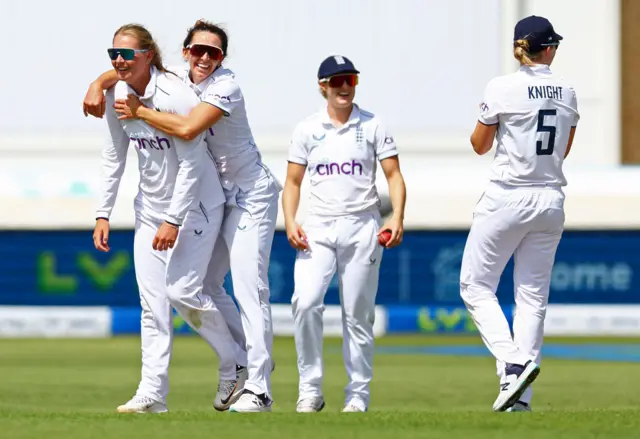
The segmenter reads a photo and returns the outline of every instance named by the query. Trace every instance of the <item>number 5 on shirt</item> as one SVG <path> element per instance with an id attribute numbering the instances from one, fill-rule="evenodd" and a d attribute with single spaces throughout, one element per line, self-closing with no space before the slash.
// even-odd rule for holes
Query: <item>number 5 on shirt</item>
<path id="1" fill-rule="evenodd" d="M 552 155 L 554 151 L 556 130 L 555 119 L 557 112 L 555 109 L 543 109 L 538 111 L 538 117 L 537 132 L 545 132 L 549 133 L 549 138 L 548 143 L 546 147 L 544 147 L 544 143 L 541 139 L 536 142 L 536 155 Z M 553 125 L 545 125 L 545 116 L 553 116 L 554 120 Z"/>

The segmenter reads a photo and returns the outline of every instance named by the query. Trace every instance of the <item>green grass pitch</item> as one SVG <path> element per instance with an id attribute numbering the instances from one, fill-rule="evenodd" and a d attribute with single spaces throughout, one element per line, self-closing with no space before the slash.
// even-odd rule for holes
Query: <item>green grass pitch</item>
<path id="1" fill-rule="evenodd" d="M 118 415 L 114 409 L 133 395 L 138 383 L 140 370 L 139 338 L 121 338 L 90 340 L 0 340 L 0 438 L 12 439 L 35 438 L 43 439 L 216 438 L 392 438 L 396 439 L 415 438 L 510 438 L 537 439 L 640 438 L 640 364 L 549 359 L 543 361 L 541 374 L 535 384 L 534 413 L 493 413 L 491 407 L 498 388 L 494 362 L 488 357 L 377 354 L 375 361 L 370 412 L 362 414 L 341 414 L 346 379 L 340 351 L 340 339 L 328 339 L 325 344 L 325 410 L 318 414 L 296 414 L 297 374 L 294 345 L 292 338 L 278 338 L 273 349 L 277 367 L 273 375 L 274 413 L 250 414 L 220 413 L 213 410 L 211 403 L 217 381 L 216 358 L 201 339 L 194 337 L 176 337 L 170 376 L 171 388 L 168 402 L 170 413 L 157 415 Z M 431 344 L 479 343 L 479 337 L 388 337 L 377 340 L 377 346 L 420 346 Z"/>

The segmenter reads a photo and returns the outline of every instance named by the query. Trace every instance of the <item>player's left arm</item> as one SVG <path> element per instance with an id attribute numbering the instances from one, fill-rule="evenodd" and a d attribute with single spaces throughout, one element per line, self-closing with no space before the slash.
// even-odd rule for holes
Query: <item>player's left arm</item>
<path id="1" fill-rule="evenodd" d="M 164 216 L 164 222 L 157 232 L 152 245 L 155 250 L 166 250 L 173 247 L 177 239 L 179 229 L 182 225 L 188 212 L 197 203 L 200 186 L 200 175 L 206 171 L 206 160 L 209 160 L 206 153 L 206 144 L 204 140 L 204 135 L 200 135 L 196 138 L 189 141 L 174 137 L 174 143 L 179 167 L 170 204 Z M 182 93 L 176 93 L 172 95 L 174 111 L 178 114 L 186 114 L 199 103 L 195 94 L 189 95 L 186 90 Z"/>
<path id="2" fill-rule="evenodd" d="M 183 115 L 166 113 L 143 106 L 138 98 L 133 95 L 129 95 L 126 100 L 116 100 L 115 109 L 120 115 L 119 119 L 139 118 L 152 126 L 173 136 L 186 140 L 192 140 L 217 123 L 222 117 L 229 116 L 242 101 L 243 97 L 241 90 L 235 81 L 229 79 L 212 84 L 205 90 L 202 96 L 202 101 L 187 114 Z"/>
<path id="3" fill-rule="evenodd" d="M 166 221 L 181 226 L 188 211 L 196 200 L 198 195 L 200 175 L 206 170 L 207 160 L 211 160 L 207 156 L 207 149 L 204 135 L 200 134 L 192 140 L 186 140 L 174 137 L 174 140 L 179 167 L 171 202 L 170 206 L 166 214 Z M 171 98 L 175 97 L 174 110 L 178 116 L 187 114 L 195 107 L 200 105 L 194 93 L 189 90 L 181 89 L 181 93 L 175 93 Z"/>
<path id="4" fill-rule="evenodd" d="M 222 110 L 203 102 L 199 103 L 187 114 L 173 114 L 145 107 L 136 95 L 128 95 L 126 100 L 122 99 L 117 101 L 114 107 L 119 115 L 119 119 L 126 119 L 137 118 L 142 120 L 155 128 L 175 137 L 188 141 L 195 139 L 203 133 L 210 127 L 219 121 L 224 114 Z"/>
<path id="5" fill-rule="evenodd" d="M 385 245 L 385 247 L 390 248 L 398 245 L 402 242 L 404 230 L 403 227 L 406 199 L 406 187 L 404 179 L 400 169 L 397 147 L 394 138 L 387 131 L 385 127 L 380 124 L 377 128 L 374 142 L 377 156 L 386 178 L 389 188 L 389 195 L 393 211 L 392 215 L 378 232 L 380 234 L 387 229 L 391 230 L 391 237 Z"/>

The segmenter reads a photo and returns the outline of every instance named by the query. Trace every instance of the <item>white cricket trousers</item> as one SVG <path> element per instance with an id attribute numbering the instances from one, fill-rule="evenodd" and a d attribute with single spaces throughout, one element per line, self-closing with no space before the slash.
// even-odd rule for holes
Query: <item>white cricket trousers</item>
<path id="1" fill-rule="evenodd" d="M 242 344 L 246 341 L 246 361 L 248 372 L 248 378 L 244 388 L 258 394 L 265 394 L 271 399 L 271 382 L 273 331 L 272 323 L 268 274 L 270 256 L 278 211 L 279 187 L 272 175 L 264 167 L 261 176 L 250 191 L 243 192 L 236 186 L 231 190 L 224 190 L 227 199 L 221 233 L 222 240 L 218 240 L 213 259 L 217 262 L 208 275 L 206 282 L 206 293 L 211 296 L 219 309 L 223 313 L 236 342 Z M 231 297 L 225 292 L 223 285 L 224 277 L 230 268 L 234 295 L 240 310 L 240 322 L 237 317 L 238 311 Z"/>
<path id="2" fill-rule="evenodd" d="M 378 211 L 336 217 L 309 216 L 304 223 L 303 228 L 308 238 L 309 250 L 298 251 L 294 269 L 294 293 L 292 299 L 295 341 L 298 359 L 299 379 L 299 400 L 322 395 L 323 367 L 323 322 L 324 298 L 330 283 L 337 270 L 342 311 L 343 335 L 343 354 L 348 380 L 345 403 L 356 405 L 364 411 L 369 406 L 374 348 L 373 326 L 375 315 L 375 301 L 378 287 L 379 271 L 383 248 L 378 242 L 377 234 L 382 223 Z"/>
<path id="3" fill-rule="evenodd" d="M 217 239 L 204 283 L 204 292 L 212 298 L 217 309 L 219 309 L 223 316 L 236 345 L 236 364 L 246 367 L 248 362 L 246 347 L 246 339 L 239 311 L 232 297 L 228 294 L 224 288 L 224 279 L 230 267 L 229 251 L 223 236 L 220 234 Z"/>
<path id="4" fill-rule="evenodd" d="M 219 379 L 235 379 L 235 344 L 223 317 L 209 296 L 203 294 L 203 282 L 222 220 L 223 205 L 209 211 L 197 210 L 189 211 L 179 232 L 174 248 L 167 251 L 153 251 L 152 243 L 161 222 L 138 212 L 136 219 L 134 245 L 134 262 L 141 303 L 142 378 L 136 395 L 150 397 L 165 404 L 169 388 L 168 372 L 172 349 L 173 331 L 172 305 L 189 325 L 202 336 L 218 355 L 223 373 Z"/>
<path id="5" fill-rule="evenodd" d="M 550 280 L 556 252 L 564 227 L 564 194 L 559 187 L 514 187 L 492 182 L 477 204 L 463 255 L 460 281 L 462 298 L 485 344 L 497 361 L 497 374 L 504 381 L 505 363 L 524 364 L 530 359 L 540 363 L 540 353 L 543 341 L 544 323 L 549 296 Z M 496 296 L 499 281 L 505 267 L 512 255 L 514 256 L 514 276 L 515 312 L 513 324 L 513 336 Z M 530 403 L 532 392 L 530 387 L 521 398 L 522 402 Z"/>

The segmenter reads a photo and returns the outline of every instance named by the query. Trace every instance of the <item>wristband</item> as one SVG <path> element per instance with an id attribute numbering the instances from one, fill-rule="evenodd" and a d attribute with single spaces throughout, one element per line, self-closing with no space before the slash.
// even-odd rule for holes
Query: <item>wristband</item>
<path id="1" fill-rule="evenodd" d="M 165 219 L 165 223 L 167 223 L 167 224 L 172 226 L 177 229 L 181 226 L 178 224 L 173 223 L 166 220 Z"/>

